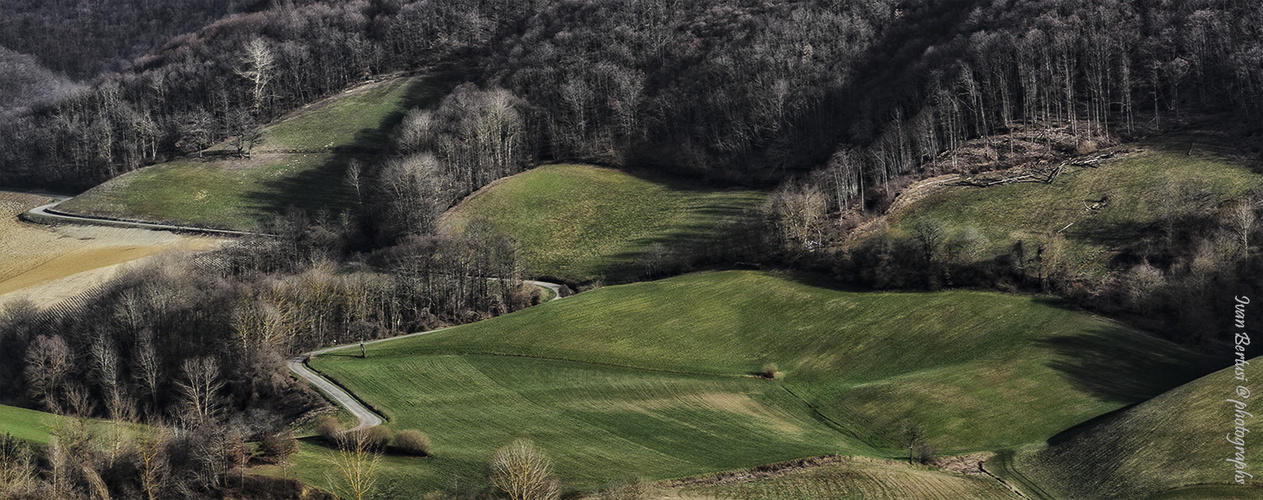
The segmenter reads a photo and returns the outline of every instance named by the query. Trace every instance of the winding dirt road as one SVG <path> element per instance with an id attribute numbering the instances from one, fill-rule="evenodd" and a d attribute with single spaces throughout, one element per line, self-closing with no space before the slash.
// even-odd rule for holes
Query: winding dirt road
<path id="1" fill-rule="evenodd" d="M 289 360 L 288 365 L 290 371 L 314 385 L 329 398 L 344 407 L 359 420 L 359 424 L 350 430 L 360 430 L 383 424 L 383 418 L 373 411 L 342 387 L 309 368 L 306 363 L 311 357 L 337 350 L 358 346 L 359 342 L 320 349 L 299 355 Z M 452 327 L 438 329 L 364 342 L 364 346 L 435 333 L 446 330 Z M 523 280 L 526 283 L 550 290 L 554 293 L 551 300 L 561 299 L 561 285 L 543 281 Z"/>

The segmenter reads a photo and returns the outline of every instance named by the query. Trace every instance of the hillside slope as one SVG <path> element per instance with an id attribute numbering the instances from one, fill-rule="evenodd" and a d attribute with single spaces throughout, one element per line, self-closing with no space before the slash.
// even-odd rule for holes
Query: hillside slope
<path id="1" fill-rule="evenodd" d="M 548 165 L 495 182 L 476 193 L 444 215 L 441 230 L 457 233 L 472 220 L 480 220 L 517 241 L 529 272 L 576 281 L 585 281 L 604 278 L 613 281 L 630 281 L 645 275 L 652 249 L 659 250 L 659 260 L 670 261 L 672 252 L 682 250 L 697 253 L 699 247 L 716 241 L 720 235 L 720 225 L 761 202 L 766 195 L 757 191 L 708 188 L 658 176 L 642 177 L 615 170 L 579 165 Z"/>
<path id="2" fill-rule="evenodd" d="M 441 74 L 417 77 L 397 78 L 361 86 L 304 108 L 266 128 L 263 142 L 256 147 L 250 158 L 237 158 L 230 143 L 218 144 L 197 157 L 184 158 L 130 172 L 98 186 L 59 206 L 61 210 L 78 214 L 229 229 L 255 229 L 271 215 L 283 213 L 291 206 L 313 213 L 324 209 L 333 214 L 360 209 L 354 189 L 345 182 L 347 164 L 354 159 L 369 161 L 387 145 L 387 136 L 409 108 L 439 100 L 446 85 Z"/>
<path id="3" fill-rule="evenodd" d="M 1039 239 L 1056 233 L 1065 237 L 1067 245 L 1064 257 L 1072 271 L 1099 274 L 1105 273 L 1115 258 L 1137 263 L 1145 256 L 1155 257 L 1165 232 L 1165 220 L 1174 220 L 1177 226 L 1195 221 L 1205 225 L 1209 217 L 1233 201 L 1263 188 L 1263 178 L 1239 161 L 1206 151 L 1205 137 L 1194 155 L 1190 142 L 1198 138 L 1168 138 L 1136 145 L 1121 157 L 1089 167 L 1069 165 L 1052 183 L 1026 182 L 980 187 L 965 186 L 939 187 L 936 192 L 889 215 L 893 227 L 910 233 L 921 220 L 932 220 L 942 223 L 949 235 L 975 229 L 986 240 L 980 254 L 1007 253 L 1017 240 L 1033 246 Z M 975 177 L 1004 178 L 1004 172 Z M 1006 174 L 1011 178 L 1023 172 Z"/>
<path id="4" fill-rule="evenodd" d="M 1043 299 L 964 291 L 932 293 L 859 293 L 840 291 L 790 277 L 766 273 L 730 271 L 689 275 L 659 281 L 604 288 L 494 319 L 369 348 L 367 360 L 350 351 L 322 356 L 311 364 L 390 416 L 392 422 L 419 426 L 439 443 L 450 438 L 468 447 L 482 436 L 498 436 L 479 445 L 485 454 L 517 433 L 534 437 L 567 468 L 595 449 L 572 440 L 591 432 L 556 418 L 555 409 L 599 407 L 666 417 L 679 406 L 621 379 L 677 374 L 688 393 L 730 393 L 734 390 L 700 389 L 710 384 L 735 385 L 748 396 L 721 401 L 759 401 L 737 405 L 759 414 L 800 414 L 805 401 L 818 422 L 835 432 L 830 445 L 859 452 L 876 447 L 878 456 L 901 456 L 905 425 L 923 427 L 927 440 L 943 453 L 960 453 L 1037 443 L 1081 422 L 1154 395 L 1197 376 L 1201 366 L 1189 352 L 1101 318 L 1067 310 Z M 658 469 L 626 454 L 613 454 L 610 467 L 582 468 L 589 484 L 615 470 L 659 478 L 759 464 L 772 455 L 753 453 L 715 463 L 713 451 L 749 441 L 750 430 L 719 432 L 691 420 L 663 445 L 674 455 L 716 438 L 693 468 Z M 513 409 L 508 416 L 470 409 L 484 389 L 465 387 L 476 380 L 497 392 L 527 384 L 539 393 L 525 398 L 535 406 L 485 403 Z M 662 425 L 625 424 L 634 420 L 611 420 L 606 426 L 643 445 L 643 433 Z M 763 443 L 799 457 L 819 454 L 816 448 L 783 436 Z M 622 375 L 579 388 L 570 386 L 585 372 L 617 371 Z M 771 362 L 781 371 L 774 382 L 753 377 Z M 712 405 L 700 421 L 718 418 Z M 573 376 L 559 376 L 568 367 L 579 370 Z M 454 370 L 472 374 L 451 379 Z"/>
<path id="5" fill-rule="evenodd" d="M 1236 466 L 1226 460 L 1235 458 L 1235 447 L 1225 439 L 1235 435 L 1234 417 L 1236 405 L 1228 400 L 1245 401 L 1248 412 L 1258 414 L 1250 399 L 1237 396 L 1233 368 L 1216 372 L 1101 420 L 1057 436 L 1047 448 L 1019 457 L 1017 464 L 1024 474 L 1038 480 L 1059 496 L 1070 498 L 1154 498 L 1161 495 L 1165 498 L 1263 498 L 1263 477 L 1245 478 L 1246 487 L 1234 484 Z M 1246 438 L 1246 472 L 1257 471 L 1254 465 L 1263 462 L 1263 448 L 1256 445 L 1251 432 Z M 1258 419 L 1245 417 L 1246 428 L 1252 430 Z"/>

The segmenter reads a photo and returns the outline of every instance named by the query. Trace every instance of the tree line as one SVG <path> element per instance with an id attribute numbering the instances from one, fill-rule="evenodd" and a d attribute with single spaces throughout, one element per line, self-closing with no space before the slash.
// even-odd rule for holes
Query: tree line
<path id="1" fill-rule="evenodd" d="M 647 167 L 730 182 L 767 184 L 832 164 L 843 165 L 833 203 L 851 204 L 863 189 L 889 193 L 889 183 L 904 175 L 959 166 L 937 158 L 971 138 L 1014 129 L 1066 127 L 1075 140 L 1098 142 L 1159 127 L 1200 111 L 1231 111 L 1256 127 L 1263 112 L 1263 45 L 1259 11 L 1246 3 L 1191 0 L 1153 4 L 1131 0 L 1098 0 L 1074 3 L 1018 0 L 988 3 L 873 0 L 857 2 L 756 0 L 560 2 L 358 0 L 353 2 L 286 4 L 229 17 L 174 41 L 119 73 L 103 77 L 91 89 L 29 111 L 4 124 L 0 184 L 84 187 L 139 166 L 195 151 L 224 138 L 240 134 L 245 122 L 260 123 L 370 77 L 445 63 L 458 63 L 480 88 L 504 88 L 527 105 L 521 146 L 543 160 L 580 160 Z"/>
<path id="2" fill-rule="evenodd" d="M 513 241 L 473 226 L 457 237 L 412 234 L 396 244 L 358 250 L 357 226 L 294 211 L 266 225 L 270 235 L 247 239 L 208 253 L 171 257 L 128 270 L 91 292 L 48 308 L 21 301 L 0 311 L 0 400 L 69 416 L 107 418 L 121 426 L 144 422 L 146 438 L 120 437 L 116 448 L 103 449 L 91 438 L 78 449 L 66 449 L 72 437 L 93 433 L 70 425 L 54 447 L 0 458 L 4 467 L 26 467 L 31 480 L 19 484 L 0 481 L 0 495 L 31 498 L 52 493 L 58 498 L 95 497 L 102 487 L 115 497 L 196 498 L 219 495 L 247 484 L 232 475 L 252 459 L 283 460 L 297 447 L 288 431 L 294 424 L 329 409 L 328 402 L 286 372 L 286 359 L 315 347 L 360 342 L 478 320 L 540 303 L 543 292 L 522 282 Z M 61 460 L 73 454 L 73 470 L 65 473 Z"/>

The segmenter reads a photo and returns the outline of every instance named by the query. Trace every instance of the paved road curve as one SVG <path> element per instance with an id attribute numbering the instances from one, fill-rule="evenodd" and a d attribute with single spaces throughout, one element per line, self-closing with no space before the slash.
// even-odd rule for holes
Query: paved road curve
<path id="1" fill-rule="evenodd" d="M 56 210 L 55 207 L 71 198 L 59 196 L 47 195 L 53 197 L 55 201 L 32 209 L 27 212 L 27 217 L 35 216 L 37 222 L 45 222 L 49 220 L 95 225 L 195 233 L 215 235 L 234 236 L 245 236 L 259 234 L 250 232 L 166 224 L 153 222 L 129 220 L 124 220 L 87 216 L 67 213 Z"/>
<path id="2" fill-rule="evenodd" d="M 348 410 L 359 420 L 359 424 L 351 430 L 359 430 L 373 427 L 383 423 L 382 417 L 367 407 L 344 389 L 306 366 L 306 362 L 313 356 L 360 345 L 357 343 L 325 348 L 305 353 L 290 359 L 288 363 L 289 368 L 292 372 L 316 386 L 330 398 Z M 433 333 L 448 329 L 449 327 L 422 332 L 364 342 L 365 346 Z M 547 282 L 527 280 L 523 282 L 551 290 L 553 294 L 552 300 L 557 300 L 561 298 L 560 289 L 562 285 Z"/>
<path id="3" fill-rule="evenodd" d="M 381 416 L 370 410 L 344 389 L 307 367 L 306 362 L 313 356 L 348 347 L 354 346 L 359 344 L 349 344 L 321 349 L 297 356 L 289 360 L 288 367 L 292 372 L 316 386 L 330 398 L 347 409 L 360 421 L 352 431 L 373 427 L 383 423 Z M 31 209 L 28 213 L 33 214 L 43 222 L 49 219 L 73 223 L 199 233 L 232 236 L 244 236 L 258 233 L 165 224 L 141 221 L 119 220 L 78 215 L 56 211 L 55 207 L 71 197 L 47 194 L 41 194 L 55 199 L 53 202 Z M 561 298 L 561 285 L 547 282 L 527 280 L 523 282 L 551 290 L 553 294 L 552 301 Z M 438 332 L 448 328 L 433 330 L 366 342 L 364 346 Z"/>

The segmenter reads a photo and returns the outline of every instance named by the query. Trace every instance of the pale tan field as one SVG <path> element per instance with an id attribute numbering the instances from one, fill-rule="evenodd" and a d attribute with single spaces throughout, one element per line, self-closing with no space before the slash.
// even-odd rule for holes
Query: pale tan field
<path id="1" fill-rule="evenodd" d="M 47 226 L 24 222 L 17 218 L 20 213 L 49 201 L 47 197 L 0 191 L 0 308 L 13 301 L 26 298 L 43 307 L 85 291 L 105 281 L 127 263 L 170 252 L 207 250 L 222 244 L 222 239 L 180 235 L 166 232 L 135 229 L 71 225 Z"/>

